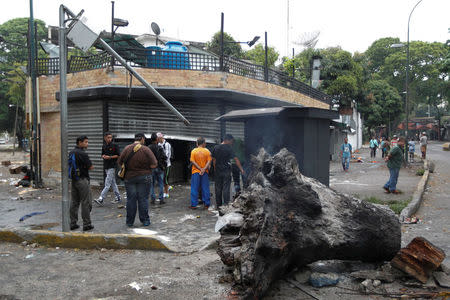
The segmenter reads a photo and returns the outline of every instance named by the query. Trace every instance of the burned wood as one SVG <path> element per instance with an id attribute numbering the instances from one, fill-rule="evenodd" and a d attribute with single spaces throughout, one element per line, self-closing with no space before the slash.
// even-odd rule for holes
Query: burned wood
<path id="1" fill-rule="evenodd" d="M 404 248 L 402 248 L 392 260 L 391 265 L 410 275 L 423 283 L 427 282 L 433 271 L 437 269 L 445 258 L 445 252 L 431 243 L 423 237 L 416 237 Z"/>
<path id="2" fill-rule="evenodd" d="M 339 194 L 314 179 L 303 176 L 299 171 L 296 159 L 292 153 L 284 149 L 271 158 L 262 148 L 257 157 L 252 157 L 252 171 L 247 189 L 228 207 L 223 211 L 242 214 L 243 222 L 241 228 L 222 228 L 217 252 L 224 263 L 234 268 L 234 282 L 242 288 L 244 298 L 259 298 L 263 296 L 272 282 L 282 277 L 291 270 L 321 259 L 338 259 L 359 260 L 369 262 L 390 260 L 400 248 L 400 223 L 392 211 L 382 206 L 376 205 L 345 195 Z"/>

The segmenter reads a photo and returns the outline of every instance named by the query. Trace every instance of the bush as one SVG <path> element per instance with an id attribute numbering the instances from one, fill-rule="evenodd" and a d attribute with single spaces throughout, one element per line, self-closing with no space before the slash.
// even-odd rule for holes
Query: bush
<path id="1" fill-rule="evenodd" d="M 419 169 L 416 171 L 416 175 L 419 176 L 423 176 L 423 175 L 425 171 L 425 170 L 421 168 L 422 169 Z"/>

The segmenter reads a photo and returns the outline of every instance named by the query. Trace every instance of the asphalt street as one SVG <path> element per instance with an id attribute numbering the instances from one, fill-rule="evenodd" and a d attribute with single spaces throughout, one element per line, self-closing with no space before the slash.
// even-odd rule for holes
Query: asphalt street
<path id="1" fill-rule="evenodd" d="M 405 245 L 411 241 L 415 236 L 422 236 L 445 251 L 447 258 L 447 262 L 450 258 L 450 167 L 450 151 L 442 151 L 442 143 L 432 142 L 428 145 L 427 158 L 431 160 L 435 165 L 435 169 L 434 173 L 430 173 L 430 175 L 426 190 L 424 194 L 422 204 L 416 215 L 420 220 L 419 224 L 403 225 L 403 244 Z"/>

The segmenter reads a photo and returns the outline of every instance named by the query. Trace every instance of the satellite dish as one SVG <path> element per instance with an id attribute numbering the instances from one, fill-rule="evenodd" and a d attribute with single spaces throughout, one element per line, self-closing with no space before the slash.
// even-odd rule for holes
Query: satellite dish
<path id="1" fill-rule="evenodd" d="M 160 35 L 160 29 L 157 23 L 153 22 L 151 24 L 151 28 L 155 35 L 158 35 L 156 36 Z"/>

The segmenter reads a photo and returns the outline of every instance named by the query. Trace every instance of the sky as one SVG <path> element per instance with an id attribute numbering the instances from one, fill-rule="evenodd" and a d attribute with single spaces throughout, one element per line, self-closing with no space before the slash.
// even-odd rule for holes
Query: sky
<path id="1" fill-rule="evenodd" d="M 209 0 L 193 0 L 189 1 L 169 0 L 115 0 L 115 17 L 128 20 L 129 27 L 119 28 L 117 32 L 135 34 L 152 33 L 150 26 L 151 22 L 158 23 L 163 35 L 178 39 L 205 42 L 210 40 L 214 33 L 220 30 L 221 11 L 224 13 L 224 30 L 238 41 L 250 41 L 256 35 L 261 36 L 260 42 L 264 43 L 264 31 L 268 32 L 268 45 L 276 48 L 281 55 L 292 55 L 292 47 L 298 53 L 302 48 L 294 43 L 305 33 L 320 32 L 317 48 L 340 46 L 351 53 L 364 51 L 376 40 L 383 37 L 397 37 L 406 42 L 407 38 L 408 16 L 418 0 L 295 0 L 227 0 L 223 1 Z M 84 8 L 88 27 L 99 33 L 103 30 L 111 31 L 111 0 L 33 0 L 34 17 L 45 21 L 47 25 L 59 26 L 59 5 L 63 4 L 76 14 Z M 443 42 L 450 38 L 450 0 L 423 0 L 412 13 L 410 24 L 410 40 L 434 41 Z M 15 17 L 28 17 L 30 13 L 29 0 L 0 0 L 1 5 L 0 16 L 0 24 Z"/>

